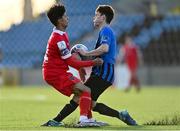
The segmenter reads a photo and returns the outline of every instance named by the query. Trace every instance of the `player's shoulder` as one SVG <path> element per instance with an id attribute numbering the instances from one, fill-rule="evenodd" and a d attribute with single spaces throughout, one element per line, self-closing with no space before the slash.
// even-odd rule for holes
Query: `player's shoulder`
<path id="1" fill-rule="evenodd" d="M 61 31 L 54 28 L 52 34 L 52 35 L 54 38 L 55 39 L 64 39 L 66 34 L 66 32 Z"/>
<path id="2" fill-rule="evenodd" d="M 53 41 L 53 43 L 65 42 L 62 44 L 66 43 L 66 41 L 65 36 L 57 34 L 58 33 L 53 32 L 51 37 L 51 41 Z"/>
<path id="3" fill-rule="evenodd" d="M 109 34 L 113 33 L 112 28 L 109 26 L 104 26 L 101 30 L 101 32 L 107 33 L 111 33 Z"/>
<path id="4" fill-rule="evenodd" d="M 107 31 L 112 31 L 112 29 L 108 24 L 106 27 L 105 25 L 102 29 L 102 30 Z"/>
<path id="5" fill-rule="evenodd" d="M 55 39 L 61 39 L 65 36 L 62 34 L 62 35 L 56 32 L 53 32 L 52 34 Z"/>

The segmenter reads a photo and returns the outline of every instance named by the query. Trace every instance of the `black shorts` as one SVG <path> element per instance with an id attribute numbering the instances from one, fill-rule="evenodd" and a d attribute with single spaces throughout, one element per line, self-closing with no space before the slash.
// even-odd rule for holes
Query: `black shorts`
<path id="1" fill-rule="evenodd" d="M 110 86 L 113 84 L 109 82 L 104 80 L 100 77 L 96 75 L 92 74 L 91 75 L 89 78 L 84 84 L 91 89 L 91 97 L 93 101 L 96 101 L 101 94 Z"/>

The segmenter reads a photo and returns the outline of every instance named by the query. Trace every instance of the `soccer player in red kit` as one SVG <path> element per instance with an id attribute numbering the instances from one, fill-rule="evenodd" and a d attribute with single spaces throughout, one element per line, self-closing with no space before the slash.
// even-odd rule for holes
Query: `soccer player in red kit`
<path id="1" fill-rule="evenodd" d="M 88 52 L 83 52 L 83 50 L 76 50 L 83 56 L 88 56 L 92 57 L 92 56 L 97 58 L 99 57 L 103 59 L 104 63 L 100 66 L 93 66 L 93 68 L 90 76 L 86 82 L 84 83 L 87 87 L 91 89 L 92 106 L 92 110 L 101 114 L 104 115 L 117 118 L 122 121 L 126 123 L 128 125 L 136 126 L 137 125 L 136 121 L 132 118 L 126 110 L 122 111 L 115 110 L 102 103 L 96 102 L 100 96 L 108 87 L 112 85 L 114 78 L 114 70 L 116 46 L 116 41 L 115 36 L 112 29 L 111 30 L 110 24 L 114 16 L 114 10 L 111 6 L 107 5 L 99 5 L 95 11 L 95 15 L 93 20 L 94 24 L 95 27 L 99 29 L 99 36 L 96 45 L 95 49 Z M 73 104 L 71 99 L 70 104 L 66 104 L 56 117 L 52 120 L 54 120 L 61 123 L 65 118 L 75 110 L 78 106 L 77 104 Z M 89 121 L 90 121 L 94 122 L 100 126 L 104 126 L 108 124 L 106 123 L 94 120 L 92 117 L 91 111 L 89 111 L 89 116 L 88 114 Z M 80 72 L 84 77 L 85 72 Z M 83 127 L 83 124 L 79 123 L 80 127 L 82 125 Z M 55 126 L 53 125 L 48 125 L 51 126 Z"/>
<path id="2" fill-rule="evenodd" d="M 55 27 L 48 41 L 46 52 L 44 57 L 43 68 L 42 70 L 43 74 L 43 79 L 50 85 L 65 96 L 69 96 L 72 94 L 74 94 L 73 98 L 70 102 L 70 106 L 78 105 L 79 103 L 80 111 L 80 122 L 84 123 L 84 126 L 96 126 L 96 124 L 88 121 L 88 117 L 87 116 L 90 109 L 91 103 L 91 90 L 87 86 L 83 85 L 81 81 L 70 73 L 68 72 L 69 68 L 68 66 L 74 67 L 78 70 L 83 67 L 98 65 L 102 65 L 103 64 L 103 60 L 99 58 L 97 58 L 93 60 L 85 61 L 81 61 L 77 59 L 75 55 L 71 55 L 70 50 L 70 48 L 68 36 L 65 30 L 68 25 L 68 18 L 65 11 L 66 11 L 64 6 L 60 4 L 54 4 L 47 13 L 47 15 L 50 21 Z M 60 123 L 55 120 L 50 120 L 46 123 L 42 125 L 45 126 L 58 126 L 63 123 Z M 80 101 L 76 99 L 80 96 Z"/>
<path id="3" fill-rule="evenodd" d="M 126 86 L 126 91 L 129 91 L 130 87 L 134 85 L 138 92 L 140 90 L 140 86 L 137 74 L 137 71 L 138 65 L 140 61 L 140 53 L 138 48 L 132 40 L 130 36 L 126 36 L 125 39 L 125 44 L 122 48 L 120 52 L 121 53 L 125 63 L 126 63 L 127 66 L 129 70 L 130 74 L 130 80 L 128 86 L 127 88 Z"/>

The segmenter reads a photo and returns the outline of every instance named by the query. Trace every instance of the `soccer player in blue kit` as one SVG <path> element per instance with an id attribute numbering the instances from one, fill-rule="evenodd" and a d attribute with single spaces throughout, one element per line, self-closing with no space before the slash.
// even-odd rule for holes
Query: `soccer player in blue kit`
<path id="1" fill-rule="evenodd" d="M 79 49 L 79 53 L 83 56 L 87 56 L 103 58 L 104 62 L 102 66 L 94 66 L 92 69 L 91 75 L 90 76 L 84 84 L 91 89 L 92 106 L 92 110 L 106 116 L 115 117 L 121 120 L 127 124 L 128 125 L 137 125 L 136 121 L 132 118 L 126 110 L 120 111 L 115 110 L 102 103 L 100 103 L 96 102 L 99 97 L 107 88 L 111 86 L 114 80 L 114 68 L 116 53 L 116 39 L 114 34 L 110 26 L 110 24 L 114 16 L 114 10 L 111 6 L 107 5 L 99 5 L 96 10 L 95 12 L 95 16 L 93 21 L 96 28 L 100 29 L 98 38 L 95 49 L 91 51 L 87 52 Z M 66 104 L 62 110 L 61 109 L 60 113 L 52 120 L 56 122 L 62 123 L 62 120 L 74 111 L 78 106 L 79 105 L 72 100 L 71 100 L 69 104 Z M 90 111 L 89 113 L 89 119 L 92 119 L 93 123 L 92 115 Z M 55 123 L 55 125 L 51 122 L 52 123 L 46 126 L 57 126 Z M 102 122 L 97 122 L 100 126 L 105 124 Z"/>

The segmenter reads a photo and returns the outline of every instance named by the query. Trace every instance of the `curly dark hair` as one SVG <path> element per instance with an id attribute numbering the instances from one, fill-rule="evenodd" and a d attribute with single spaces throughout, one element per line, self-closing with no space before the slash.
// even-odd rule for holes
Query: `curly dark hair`
<path id="1" fill-rule="evenodd" d="M 47 15 L 49 19 L 53 25 L 57 26 L 57 23 L 58 19 L 62 18 L 62 17 L 66 11 L 64 5 L 63 5 L 59 3 L 58 4 L 54 4 L 49 10 L 47 13 Z"/>

